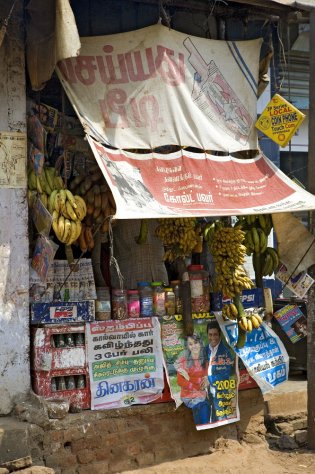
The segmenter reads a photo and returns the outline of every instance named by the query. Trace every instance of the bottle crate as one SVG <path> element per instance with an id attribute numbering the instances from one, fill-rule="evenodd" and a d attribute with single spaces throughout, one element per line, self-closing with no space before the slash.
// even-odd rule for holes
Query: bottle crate
<path id="1" fill-rule="evenodd" d="M 45 398 L 56 399 L 66 399 L 69 401 L 70 409 L 90 409 L 91 405 L 91 401 L 90 384 L 88 371 L 85 367 L 80 369 L 75 369 L 43 371 L 32 371 L 32 383 L 34 392 L 39 395 Z"/>
<path id="2" fill-rule="evenodd" d="M 57 326 L 45 325 L 41 327 L 31 327 L 31 366 L 33 371 L 46 371 L 79 368 L 86 368 L 85 329 L 83 324 L 79 325 L 61 325 Z"/>

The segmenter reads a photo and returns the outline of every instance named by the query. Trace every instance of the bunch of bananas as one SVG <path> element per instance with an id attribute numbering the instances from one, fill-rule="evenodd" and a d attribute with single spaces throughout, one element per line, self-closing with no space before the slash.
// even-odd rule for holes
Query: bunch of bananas
<path id="1" fill-rule="evenodd" d="M 54 190 L 64 189 L 65 188 L 63 180 L 54 167 L 44 167 L 42 172 L 39 176 L 35 172 L 33 168 L 28 171 L 28 203 L 31 208 L 37 195 L 39 197 L 45 207 L 48 208 L 48 201 L 49 197 Z"/>
<path id="2" fill-rule="evenodd" d="M 250 332 L 254 329 L 258 329 L 263 321 L 261 317 L 257 311 L 253 311 L 241 309 L 240 314 L 236 306 L 233 302 L 229 304 L 224 304 L 222 310 L 222 315 L 223 319 L 227 320 L 238 321 L 238 325 L 242 330 L 246 332 Z"/>
<path id="3" fill-rule="evenodd" d="M 262 277 L 272 275 L 279 265 L 279 258 L 276 249 L 268 246 L 268 236 L 273 228 L 272 218 L 270 214 L 264 215 L 250 215 L 240 218 L 239 219 L 237 224 L 246 232 L 244 244 L 247 250 L 246 251 L 247 255 L 252 255 L 254 268 L 256 276 L 256 282 L 260 281 Z"/>
<path id="4" fill-rule="evenodd" d="M 263 276 L 270 276 L 276 271 L 279 266 L 279 262 L 280 263 L 278 254 L 277 250 L 271 247 L 267 247 L 265 252 L 262 256 L 262 259 L 261 272 Z"/>
<path id="5" fill-rule="evenodd" d="M 48 205 L 48 209 L 52 216 L 52 227 L 59 241 L 68 245 L 73 244 L 79 237 L 82 230 L 82 226 L 81 222 L 84 218 L 86 214 L 86 205 L 84 200 L 80 196 L 72 194 L 70 190 L 66 189 L 62 189 L 58 190 L 54 190 L 49 197 Z"/>
<path id="6" fill-rule="evenodd" d="M 77 240 L 79 245 L 82 252 L 90 251 L 94 248 L 95 242 L 94 244 L 94 239 L 92 227 L 87 225 L 84 223 L 82 223 L 82 229 L 80 234 Z"/>
<path id="7" fill-rule="evenodd" d="M 249 289 L 253 287 L 253 283 L 246 273 L 244 268 L 246 248 L 243 244 L 245 233 L 238 227 L 222 227 L 217 229 L 214 233 L 212 240 L 209 244 L 214 262 L 216 275 L 215 280 L 216 288 L 225 295 L 232 298 L 236 295 L 241 293 L 245 289 Z"/>
<path id="8" fill-rule="evenodd" d="M 258 329 L 263 321 L 261 317 L 256 310 L 252 312 L 247 312 L 239 318 L 238 323 L 239 327 L 244 331 L 246 332 L 250 332 L 254 329 Z"/>
<path id="9" fill-rule="evenodd" d="M 195 218 L 161 218 L 158 225 L 155 230 L 156 236 L 161 239 L 166 249 L 164 256 L 164 261 L 173 262 L 179 258 L 183 258 L 190 255 L 198 243 L 201 230 Z"/>
<path id="10" fill-rule="evenodd" d="M 222 316 L 224 320 L 237 320 L 238 315 L 238 311 L 237 308 L 234 303 L 229 303 L 231 304 L 224 304 L 222 308 Z"/>
<path id="11" fill-rule="evenodd" d="M 91 227 L 92 231 L 97 226 L 101 225 L 100 231 L 103 233 L 107 232 L 109 228 L 109 216 L 113 216 L 116 212 L 116 205 L 113 196 L 97 163 L 93 163 L 89 165 L 90 175 L 82 174 L 77 175 L 71 182 L 69 188 L 76 194 L 81 196 L 86 203 L 87 211 L 86 217 L 84 221 L 87 227 Z M 85 247 L 80 245 L 82 252 Z"/>

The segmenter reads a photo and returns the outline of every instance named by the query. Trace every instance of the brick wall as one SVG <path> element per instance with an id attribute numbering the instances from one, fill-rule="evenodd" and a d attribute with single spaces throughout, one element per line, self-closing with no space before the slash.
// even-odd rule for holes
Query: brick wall
<path id="1" fill-rule="evenodd" d="M 198 431 L 195 428 L 190 410 L 183 406 L 175 410 L 174 402 L 155 405 L 137 406 L 118 410 L 102 411 L 83 411 L 79 413 L 69 414 L 61 420 L 49 420 L 38 425 L 35 420 L 30 420 L 29 429 L 31 444 L 31 453 L 34 464 L 42 464 L 54 468 L 57 474 L 99 474 L 120 472 L 129 469 L 135 469 L 177 459 L 209 453 L 209 449 L 213 447 L 219 439 L 247 439 L 251 442 L 259 442 L 264 433 L 263 400 L 259 389 L 254 389 L 240 392 L 240 400 L 241 422 L 214 429 Z"/>

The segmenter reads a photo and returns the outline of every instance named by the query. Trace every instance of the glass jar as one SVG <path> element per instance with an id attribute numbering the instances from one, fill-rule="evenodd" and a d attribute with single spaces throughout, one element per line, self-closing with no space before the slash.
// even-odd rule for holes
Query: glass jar
<path id="1" fill-rule="evenodd" d="M 175 294 L 172 288 L 168 287 L 170 288 L 165 288 L 165 305 L 166 315 L 171 316 L 171 315 L 175 315 L 176 311 L 176 305 Z"/>
<path id="2" fill-rule="evenodd" d="M 174 280 L 170 282 L 172 288 L 175 296 L 175 314 L 182 314 L 182 300 L 180 296 L 180 280 Z"/>
<path id="3" fill-rule="evenodd" d="M 139 292 L 140 300 L 140 316 L 143 317 L 151 317 L 153 312 L 153 294 L 151 284 L 150 282 L 138 282 L 137 284 Z"/>
<path id="4" fill-rule="evenodd" d="M 139 291 L 137 290 L 128 290 L 127 293 L 127 303 L 128 317 L 131 318 L 136 318 L 140 317 L 140 302 Z"/>
<path id="5" fill-rule="evenodd" d="M 123 320 L 128 318 L 127 305 L 127 291 L 125 290 L 117 289 L 113 289 L 112 292 L 112 315 L 113 319 L 118 320 Z"/>
<path id="6" fill-rule="evenodd" d="M 98 320 L 110 320 L 111 318 L 111 304 L 109 288 L 107 287 L 99 287 L 97 288 L 96 289 L 97 299 L 95 302 L 95 319 Z"/>
<path id="7" fill-rule="evenodd" d="M 152 282 L 151 285 L 152 289 L 153 305 L 153 315 L 156 316 L 161 316 L 165 315 L 165 291 L 162 282 Z"/>
<path id="8" fill-rule="evenodd" d="M 191 301 L 192 311 L 197 313 L 202 312 L 208 312 L 210 309 L 210 286 L 209 275 L 207 271 L 205 271 L 203 265 L 188 265 L 188 271 L 191 289 Z"/>

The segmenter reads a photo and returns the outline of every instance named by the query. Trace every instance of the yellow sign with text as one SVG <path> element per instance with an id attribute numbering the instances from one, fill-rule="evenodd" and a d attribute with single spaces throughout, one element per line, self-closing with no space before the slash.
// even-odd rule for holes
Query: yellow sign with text
<path id="1" fill-rule="evenodd" d="M 278 94 L 275 94 L 270 101 L 256 122 L 255 126 L 266 135 L 282 147 L 285 147 L 299 128 L 305 117 L 306 116 L 286 100 Z"/>

